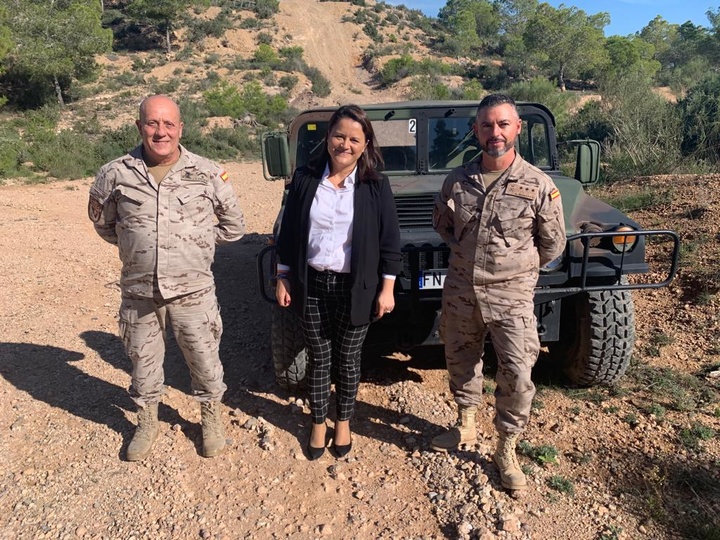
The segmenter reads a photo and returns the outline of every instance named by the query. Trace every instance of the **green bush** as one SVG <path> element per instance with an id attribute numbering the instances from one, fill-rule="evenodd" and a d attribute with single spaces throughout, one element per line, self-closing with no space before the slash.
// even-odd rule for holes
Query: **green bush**
<path id="1" fill-rule="evenodd" d="M 461 90 L 461 94 L 460 99 L 471 100 L 479 102 L 483 96 L 484 90 L 482 84 L 477 80 L 473 79 L 464 83 Z"/>
<path id="2" fill-rule="evenodd" d="M 238 118 L 245 114 L 246 108 L 242 98 L 237 88 L 223 81 L 210 90 L 204 93 L 205 103 L 211 116 L 229 116 L 234 118 Z"/>
<path id="3" fill-rule="evenodd" d="M 271 67 L 277 64 L 279 60 L 277 54 L 272 47 L 266 44 L 261 43 L 254 52 L 253 57 L 254 64 L 257 66 L 267 66 Z"/>
<path id="4" fill-rule="evenodd" d="M 450 99 L 451 95 L 450 89 L 445 85 L 432 76 L 426 75 L 421 75 L 410 83 L 410 98 L 416 100 L 445 100 Z"/>
<path id="5" fill-rule="evenodd" d="M 683 445 L 687 448 L 697 451 L 702 450 L 699 441 L 706 441 L 714 438 L 716 434 L 715 430 L 698 422 L 693 422 L 691 426 L 689 427 L 682 428 L 679 433 L 679 437 Z"/>
<path id="6" fill-rule="evenodd" d="M 257 28 L 261 26 L 261 24 L 259 20 L 253 17 L 248 17 L 250 18 L 243 19 L 240 23 L 239 27 L 242 29 L 253 29 Z"/>
<path id="7" fill-rule="evenodd" d="M 315 67 L 307 67 L 304 71 L 305 75 L 309 78 L 312 84 L 312 92 L 319 97 L 325 97 L 329 95 L 331 91 L 330 81 Z"/>
<path id="8" fill-rule="evenodd" d="M 303 48 L 298 46 L 289 47 L 281 48 L 278 52 L 281 59 L 277 66 L 277 69 L 291 73 L 298 71 L 305 71 L 308 67 L 303 58 Z"/>
<path id="9" fill-rule="evenodd" d="M 555 116 L 558 131 L 562 132 L 568 122 L 568 109 L 574 99 L 573 94 L 566 92 L 560 92 L 556 84 L 546 78 L 538 77 L 528 81 L 520 82 L 512 84 L 508 89 L 508 94 L 512 96 L 516 101 L 526 101 L 535 102 L 543 104 L 549 108 Z"/>
<path id="10" fill-rule="evenodd" d="M 412 74 L 412 69 L 416 62 L 410 55 L 403 55 L 400 57 L 389 60 L 381 70 L 380 77 L 383 84 L 389 85 L 398 81 Z"/>
<path id="11" fill-rule="evenodd" d="M 289 91 L 293 89 L 297 85 L 299 80 L 297 76 L 291 75 L 286 75 L 281 77 L 278 82 L 279 86 Z"/>
<path id="12" fill-rule="evenodd" d="M 279 11 L 279 0 L 256 0 L 254 9 L 259 19 L 270 19 L 273 15 Z"/>
<path id="13" fill-rule="evenodd" d="M 554 475 L 546 480 L 548 486 L 552 489 L 570 496 L 574 496 L 574 484 L 571 480 L 560 475 Z"/>
<path id="14" fill-rule="evenodd" d="M 406 77 L 419 74 L 431 76 L 445 75 L 454 73 L 455 67 L 430 58 L 425 58 L 419 62 L 415 60 L 408 54 L 403 54 L 401 57 L 392 59 L 387 62 L 381 71 L 380 76 L 381 82 L 385 85 L 390 85 Z"/>
<path id="15" fill-rule="evenodd" d="M 601 102 L 597 100 L 592 100 L 585 103 L 575 114 L 570 116 L 564 130 L 559 133 L 561 138 L 566 140 L 583 139 L 592 139 L 597 141 L 604 145 L 611 144 L 613 135 L 612 120 L 607 110 L 603 107 Z"/>
<path id="16" fill-rule="evenodd" d="M 371 38 L 375 42 L 380 44 L 383 40 L 383 36 L 379 32 L 376 25 L 371 22 L 367 22 L 363 27 L 364 33 Z"/>
<path id="17" fill-rule="evenodd" d="M 205 102 L 211 116 L 230 116 L 234 118 L 241 118 L 248 113 L 254 114 L 256 119 L 260 124 L 270 127 L 274 127 L 284 118 L 284 114 L 287 110 L 287 102 L 281 95 L 267 96 L 259 82 L 251 81 L 245 85 L 241 94 L 236 87 L 224 82 L 204 94 Z"/>
<path id="18" fill-rule="evenodd" d="M 206 135 L 196 131 L 191 132 L 188 136 L 183 136 L 184 145 L 191 151 L 213 160 L 228 160 L 242 158 L 259 158 L 259 146 L 256 139 L 250 136 L 248 130 L 243 128 L 216 128 Z"/>
<path id="19" fill-rule="evenodd" d="M 258 44 L 263 44 L 270 45 L 273 41 L 273 35 L 267 32 L 260 32 L 257 36 L 256 40 Z"/>
<path id="20" fill-rule="evenodd" d="M 604 161 L 608 164 L 605 170 L 605 178 L 611 180 L 636 176 L 664 174 L 680 172 L 681 160 L 679 138 L 682 127 L 680 116 L 674 105 L 655 93 L 650 82 L 640 73 L 629 73 L 624 76 L 613 79 L 606 83 L 602 91 L 603 102 L 608 108 L 612 124 L 612 143 L 605 147 Z"/>
<path id="21" fill-rule="evenodd" d="M 182 80 L 178 77 L 174 77 L 170 79 L 162 82 L 156 80 L 153 83 L 151 89 L 151 94 L 170 94 L 176 92 L 180 87 Z"/>
<path id="22" fill-rule="evenodd" d="M 97 164 L 97 169 L 103 164 L 119 157 L 129 152 L 140 143 L 140 138 L 137 129 L 135 125 L 128 125 L 118 129 L 102 133 L 96 146 Z"/>
<path id="23" fill-rule="evenodd" d="M 187 24 L 188 31 L 187 38 L 190 42 L 197 42 L 201 41 L 207 36 L 218 38 L 222 37 L 228 29 L 232 28 L 232 21 L 225 12 L 220 12 L 217 16 L 211 19 L 191 18 Z"/>
<path id="24" fill-rule="evenodd" d="M 64 130 L 44 140 L 41 144 L 33 144 L 28 148 L 29 157 L 36 169 L 47 172 L 49 176 L 61 179 L 75 179 L 93 175 L 98 169 L 98 160 L 95 154 L 95 145 L 89 145 L 86 136 L 69 130 Z"/>
<path id="25" fill-rule="evenodd" d="M 683 155 L 691 155 L 696 158 L 708 161 L 715 164 L 720 163 L 720 116 L 720 75 L 713 73 L 688 91 L 687 95 L 678 105 L 682 121 L 682 137 L 681 148 Z"/>
<path id="26" fill-rule="evenodd" d="M 518 445 L 518 449 L 519 453 L 532 459 L 540 465 L 545 466 L 549 464 L 557 464 L 558 450 L 552 446 L 546 445 L 535 447 L 526 440 L 522 440 Z"/>
<path id="27" fill-rule="evenodd" d="M 5 178 L 17 175 L 21 167 L 21 157 L 23 148 L 23 144 L 17 132 L 9 127 L 0 128 L 0 176 Z"/>

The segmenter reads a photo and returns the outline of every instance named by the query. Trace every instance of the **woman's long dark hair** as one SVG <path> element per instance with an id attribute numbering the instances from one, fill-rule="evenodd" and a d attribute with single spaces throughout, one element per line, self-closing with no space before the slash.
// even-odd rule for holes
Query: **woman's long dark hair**
<path id="1" fill-rule="evenodd" d="M 342 119 L 347 118 L 357 122 L 361 125 L 365 138 L 366 136 L 367 145 L 357 163 L 357 179 L 362 182 L 379 180 L 382 176 L 379 170 L 385 166 L 374 132 L 372 125 L 365 112 L 360 106 L 350 104 L 339 107 L 333 114 L 329 122 L 324 142 L 318 155 L 309 164 L 310 169 L 317 175 L 321 175 L 329 161 L 330 157 L 328 150 L 328 139 L 336 124 Z"/>

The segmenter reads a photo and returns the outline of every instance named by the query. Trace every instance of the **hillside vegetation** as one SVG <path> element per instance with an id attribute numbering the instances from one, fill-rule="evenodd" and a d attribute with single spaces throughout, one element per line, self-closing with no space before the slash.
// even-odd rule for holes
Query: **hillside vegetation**
<path id="1" fill-rule="evenodd" d="M 427 18 L 420 11 L 371 0 L 332 1 L 312 0 L 166 0 L 159 3 L 146 0 L 108 0 L 92 6 L 81 0 L 61 0 L 47 4 L 32 0 L 14 0 L 0 11 L 0 140 L 0 178 L 75 178 L 93 174 L 100 164 L 133 146 L 137 141 L 133 124 L 139 101 L 148 94 L 165 93 L 180 101 L 186 126 L 184 144 L 215 159 L 257 158 L 259 133 L 285 125 L 298 110 L 309 106 L 407 99 L 479 99 L 490 91 L 506 91 L 518 99 L 544 102 L 555 112 L 561 136 L 568 138 L 592 137 L 603 144 L 606 179 L 646 174 L 715 171 L 718 159 L 717 107 L 720 100 L 720 79 L 710 68 L 720 56 L 720 42 L 716 12 L 708 11 L 709 27 L 670 24 L 660 18 L 652 19 L 637 35 L 604 37 L 603 30 L 609 19 L 606 13 L 590 15 L 574 7 L 554 7 L 532 0 L 449 0 L 436 18 Z"/>

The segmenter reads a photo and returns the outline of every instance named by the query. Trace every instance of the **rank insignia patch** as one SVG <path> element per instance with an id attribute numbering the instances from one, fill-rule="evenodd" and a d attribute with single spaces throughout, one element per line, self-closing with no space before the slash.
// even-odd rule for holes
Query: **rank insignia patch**
<path id="1" fill-rule="evenodd" d="M 88 213 L 89 217 L 93 222 L 97 223 L 100 219 L 102 214 L 103 206 L 102 202 L 90 196 L 88 208 Z"/>

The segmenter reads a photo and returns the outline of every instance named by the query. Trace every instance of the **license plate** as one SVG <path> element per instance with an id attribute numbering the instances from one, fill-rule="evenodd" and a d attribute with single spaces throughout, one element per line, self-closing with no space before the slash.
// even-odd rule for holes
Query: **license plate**
<path id="1" fill-rule="evenodd" d="M 419 289 L 442 289 L 447 271 L 446 269 L 423 270 L 419 278 Z"/>

